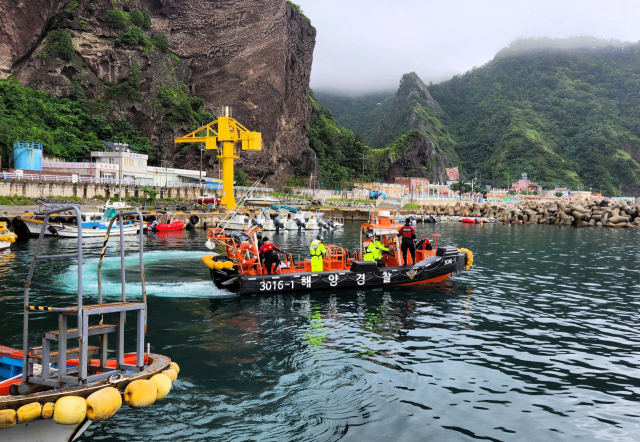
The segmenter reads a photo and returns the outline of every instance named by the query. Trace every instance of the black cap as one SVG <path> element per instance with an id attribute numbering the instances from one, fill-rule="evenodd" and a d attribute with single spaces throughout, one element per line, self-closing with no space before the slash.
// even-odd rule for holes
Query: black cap
<path id="1" fill-rule="evenodd" d="M 264 237 L 263 239 L 262 237 L 263 241 L 269 241 L 269 238 L 268 237 Z"/>

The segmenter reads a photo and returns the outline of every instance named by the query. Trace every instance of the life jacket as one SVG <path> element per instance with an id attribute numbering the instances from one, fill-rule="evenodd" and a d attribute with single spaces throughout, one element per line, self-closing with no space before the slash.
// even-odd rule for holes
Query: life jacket
<path id="1" fill-rule="evenodd" d="M 413 244 L 413 239 L 417 238 L 416 237 L 415 229 L 411 226 L 409 225 L 405 225 L 399 230 L 403 245 L 409 245 Z"/>
<path id="2" fill-rule="evenodd" d="M 318 257 L 322 257 L 323 253 L 327 252 L 323 244 L 318 240 L 315 240 L 311 243 L 310 248 L 310 252 L 312 259 Z"/>

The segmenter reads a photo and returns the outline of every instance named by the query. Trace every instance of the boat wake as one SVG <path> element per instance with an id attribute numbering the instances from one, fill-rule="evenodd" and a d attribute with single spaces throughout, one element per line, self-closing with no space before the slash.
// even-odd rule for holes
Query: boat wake
<path id="1" fill-rule="evenodd" d="M 206 298 L 229 297 L 229 293 L 218 289 L 212 284 L 207 273 L 202 271 L 201 258 L 204 252 L 198 251 L 147 251 L 144 258 L 147 296 L 152 296 L 176 298 Z M 105 300 L 119 299 L 121 295 L 120 257 L 108 257 L 103 260 L 102 271 L 102 293 Z M 129 269 L 126 274 L 127 290 L 127 300 L 141 300 L 141 287 L 139 271 L 130 270 L 137 264 L 139 258 L 137 254 L 130 254 L 125 259 L 125 266 Z M 86 295 L 97 296 L 98 288 L 97 270 L 99 258 L 85 258 L 83 265 L 83 290 Z M 77 282 L 77 265 L 71 265 L 65 271 L 54 277 L 54 285 L 65 291 L 74 292 Z"/>

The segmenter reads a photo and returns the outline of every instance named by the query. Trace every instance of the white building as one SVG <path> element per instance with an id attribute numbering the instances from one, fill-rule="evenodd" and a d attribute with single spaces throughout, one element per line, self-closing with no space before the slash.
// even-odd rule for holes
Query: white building
<path id="1" fill-rule="evenodd" d="M 119 167 L 112 172 L 104 171 L 100 171 L 100 178 L 113 178 L 120 181 L 120 176 L 119 171 L 122 171 L 123 182 L 136 182 L 147 177 L 147 167 L 148 155 L 133 153 L 127 144 L 103 142 L 101 142 L 111 150 L 101 152 L 91 152 L 92 163 L 101 164 L 117 165 Z"/>
<path id="2" fill-rule="evenodd" d="M 147 166 L 147 171 L 146 178 L 140 181 L 140 185 L 162 187 L 171 187 L 176 184 L 184 185 L 185 184 L 198 184 L 199 177 L 206 178 L 206 172 L 202 170 L 202 174 L 197 170 L 190 170 L 160 167 Z"/>

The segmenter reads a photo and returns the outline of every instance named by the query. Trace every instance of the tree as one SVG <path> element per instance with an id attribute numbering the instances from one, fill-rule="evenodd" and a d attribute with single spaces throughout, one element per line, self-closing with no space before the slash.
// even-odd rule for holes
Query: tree
<path id="1" fill-rule="evenodd" d="M 234 181 L 236 186 L 247 186 L 247 182 L 246 175 L 241 169 L 234 169 Z"/>
<path id="2" fill-rule="evenodd" d="M 50 47 L 53 51 L 57 52 L 58 56 L 62 59 L 68 62 L 72 59 L 73 55 L 75 55 L 75 51 L 71 37 L 67 30 L 53 30 L 50 35 L 51 40 Z"/>
<path id="3" fill-rule="evenodd" d="M 556 191 L 555 196 L 559 198 L 563 196 L 563 193 L 561 192 L 557 192 Z"/>
<path id="4" fill-rule="evenodd" d="M 134 9 L 131 14 L 130 13 L 132 23 L 137 26 L 141 28 L 145 27 L 144 26 L 144 16 L 142 12 L 138 9 Z"/>
<path id="5" fill-rule="evenodd" d="M 126 27 L 126 18 L 123 12 L 119 8 L 115 8 L 110 10 L 106 11 L 103 17 L 103 21 L 110 27 L 117 30 L 124 30 Z"/>
<path id="6" fill-rule="evenodd" d="M 458 181 L 450 185 L 450 189 L 454 191 L 455 192 L 459 192 L 460 194 L 460 199 L 462 199 L 462 195 L 471 191 L 471 185 L 465 182 L 461 177 Z"/>
<path id="7" fill-rule="evenodd" d="M 148 11 L 143 11 L 143 21 L 142 28 L 147 31 L 151 29 L 152 25 L 151 17 Z"/>
<path id="8" fill-rule="evenodd" d="M 139 26 L 131 25 L 127 30 L 122 36 L 121 41 L 124 43 L 131 45 L 139 45 L 144 44 L 146 37 L 143 30 Z"/>
<path id="9" fill-rule="evenodd" d="M 148 201 L 151 203 L 156 200 L 156 198 L 159 192 L 158 190 L 153 189 L 146 187 L 142 187 L 140 190 L 146 194 L 148 198 Z"/>
<path id="10" fill-rule="evenodd" d="M 158 49 L 163 52 L 167 52 L 169 49 L 170 45 L 169 40 L 166 34 L 161 32 L 162 33 L 158 33 L 155 39 L 155 43 Z"/>

